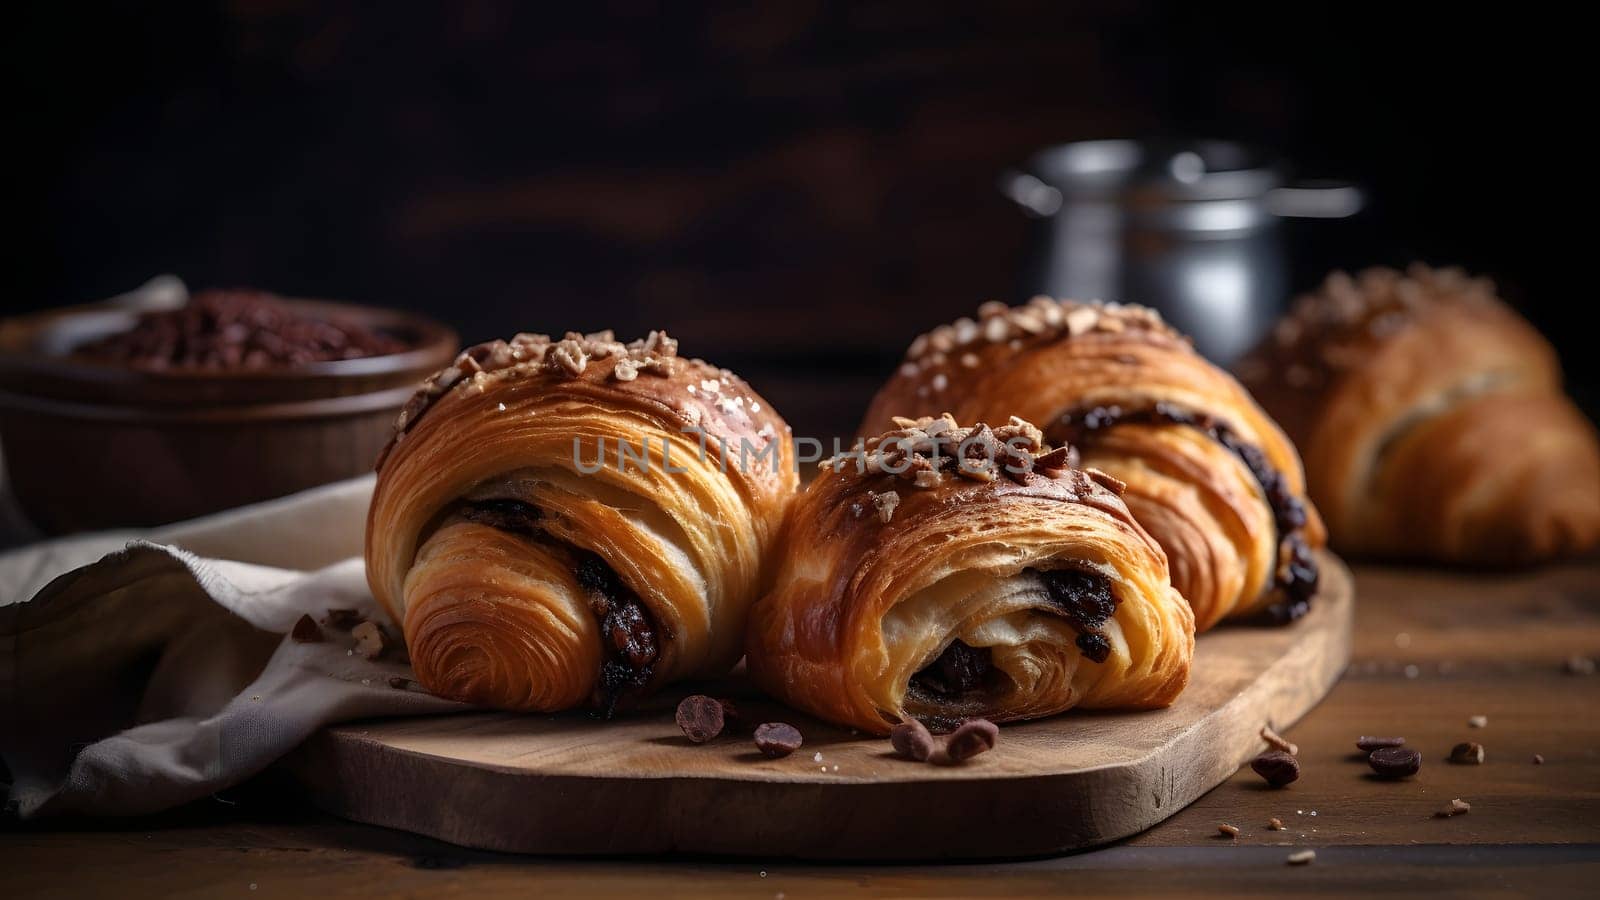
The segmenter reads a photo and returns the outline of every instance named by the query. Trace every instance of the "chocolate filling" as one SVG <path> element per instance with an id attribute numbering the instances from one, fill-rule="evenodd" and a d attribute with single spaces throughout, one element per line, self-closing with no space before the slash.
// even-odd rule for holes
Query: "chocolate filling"
<path id="1" fill-rule="evenodd" d="M 648 682 L 660 653 L 655 627 L 648 610 L 636 593 L 627 587 L 608 564 L 596 553 L 562 544 L 575 560 L 574 574 L 579 585 L 584 591 L 592 613 L 600 624 L 603 656 L 597 702 L 607 718 L 613 715 L 620 701 L 643 688 Z M 455 511 L 466 520 L 551 543 L 556 543 L 540 529 L 541 512 L 536 506 L 512 499 L 489 499 L 462 503 Z"/>
<path id="2" fill-rule="evenodd" d="M 600 680 L 601 704 L 608 719 L 614 712 L 619 699 L 644 687 L 647 683 L 659 654 L 654 628 L 647 611 L 639 597 L 623 583 L 610 566 L 597 555 L 586 551 L 574 551 L 579 557 L 576 573 L 578 583 L 587 592 L 591 610 L 601 624 L 604 655 Z"/>
<path id="3" fill-rule="evenodd" d="M 1100 629 L 1115 612 L 1117 603 L 1108 580 L 1098 574 L 1077 569 L 1041 570 L 1027 569 L 1027 573 L 1039 578 L 1056 613 L 1065 618 L 1079 633 L 1075 643 L 1087 658 L 1099 664 L 1110 656 L 1110 643 Z M 929 665 L 912 676 L 909 683 L 912 691 L 945 703 L 966 698 L 972 693 L 992 686 L 992 650 L 987 647 L 973 647 L 957 638 Z M 918 716 L 927 726 L 934 729 L 949 723 L 937 716 Z M 959 725 L 959 717 L 949 720 Z"/>
<path id="4" fill-rule="evenodd" d="M 1308 612 L 1319 581 L 1316 562 L 1303 533 L 1308 518 L 1303 503 L 1293 494 L 1284 475 L 1273 466 L 1259 448 L 1243 440 L 1227 423 L 1159 401 L 1150 409 L 1129 410 L 1114 405 L 1067 412 L 1046 432 L 1050 443 L 1080 445 L 1089 441 L 1095 433 L 1120 424 L 1172 424 L 1196 428 L 1238 456 L 1260 485 L 1273 512 L 1278 539 L 1278 561 L 1272 589 L 1279 595 L 1267 608 L 1269 617 L 1283 624 L 1297 619 Z"/>
<path id="5" fill-rule="evenodd" d="M 985 676 L 992 670 L 992 652 L 988 647 L 975 648 L 956 638 L 932 664 L 912 676 L 911 683 L 931 693 L 943 697 L 953 697 L 968 693 L 982 686 Z"/>
<path id="6" fill-rule="evenodd" d="M 1107 579 L 1095 573 L 1074 569 L 1060 569 L 1047 571 L 1027 570 L 1041 577 L 1052 603 L 1079 633 L 1076 644 L 1085 657 L 1096 663 L 1103 663 L 1110 656 L 1110 643 L 1100 629 L 1114 615 L 1117 603 Z"/>
<path id="7" fill-rule="evenodd" d="M 537 507 L 513 499 L 492 499 L 468 503 L 459 510 L 460 515 L 469 521 L 514 533 L 530 535 L 538 532 L 541 513 Z"/>

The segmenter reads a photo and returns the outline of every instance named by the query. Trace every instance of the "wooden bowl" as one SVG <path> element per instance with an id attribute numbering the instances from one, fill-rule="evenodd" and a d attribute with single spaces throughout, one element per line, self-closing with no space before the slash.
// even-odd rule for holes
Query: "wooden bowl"
<path id="1" fill-rule="evenodd" d="M 0 322 L 0 438 L 11 488 L 28 519 L 47 533 L 161 524 L 279 496 L 371 471 L 399 410 L 421 380 L 450 361 L 458 349 L 457 334 L 442 325 L 409 313 L 310 300 L 285 300 L 293 309 L 321 317 L 333 316 L 401 337 L 412 349 L 402 353 L 260 371 L 146 370 L 67 356 L 68 349 L 92 338 L 129 328 L 143 308 L 113 304 L 71 307 Z"/>

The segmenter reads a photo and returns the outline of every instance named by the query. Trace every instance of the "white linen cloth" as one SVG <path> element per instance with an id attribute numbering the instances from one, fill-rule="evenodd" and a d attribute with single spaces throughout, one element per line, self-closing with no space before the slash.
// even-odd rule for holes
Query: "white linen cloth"
<path id="1" fill-rule="evenodd" d="M 390 678 L 411 676 L 406 663 L 355 656 L 349 634 L 326 627 L 320 643 L 298 643 L 285 636 L 303 613 L 321 620 L 329 608 L 355 608 L 399 634 L 377 608 L 366 586 L 360 547 L 372 480 L 370 476 L 148 532 L 117 532 L 52 541 L 0 555 L 0 754 L 11 774 L 10 802 L 24 818 L 52 814 L 131 815 L 165 810 L 239 783 L 270 765 L 324 725 L 359 718 L 449 712 L 464 707 L 426 694 L 413 684 L 394 688 Z"/>

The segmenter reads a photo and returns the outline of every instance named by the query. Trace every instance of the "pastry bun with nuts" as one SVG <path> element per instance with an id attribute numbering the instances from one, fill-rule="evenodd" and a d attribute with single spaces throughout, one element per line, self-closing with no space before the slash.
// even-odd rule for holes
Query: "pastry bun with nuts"
<path id="1" fill-rule="evenodd" d="M 1128 486 L 1122 497 L 1139 522 L 1165 548 L 1174 585 L 1192 605 L 1200 631 L 1228 617 L 1252 616 L 1266 610 L 1281 621 L 1305 613 L 1318 585 L 1315 551 L 1325 539 L 1316 510 L 1306 501 L 1299 458 L 1285 435 L 1232 377 L 1203 358 L 1153 311 L 1136 305 L 1087 303 L 1039 297 L 1018 308 L 992 302 L 981 307 L 977 319 L 963 319 L 915 339 L 900 367 L 873 399 L 861 433 L 880 431 L 895 415 L 929 415 L 948 409 L 961 421 L 1001 421 L 1012 415 L 1038 423 L 1051 444 L 1074 446 L 1083 466 L 1105 471 Z"/>
<path id="2" fill-rule="evenodd" d="M 1521 564 L 1585 552 L 1600 543 L 1600 447 L 1594 427 L 1563 393 L 1557 354 L 1533 327 L 1496 297 L 1493 284 L 1455 269 L 1434 269 L 1418 264 L 1404 272 L 1376 267 L 1353 277 L 1337 271 L 1315 292 L 1302 298 L 1261 345 L 1237 366 L 1242 378 L 1289 430 L 1304 454 L 1309 485 L 1340 552 L 1363 556 L 1427 559 L 1463 564 Z"/>
<path id="3" fill-rule="evenodd" d="M 763 564 L 797 484 L 789 428 L 775 410 L 731 372 L 677 356 L 677 343 L 660 331 L 625 346 L 606 332 L 559 339 L 529 334 L 472 347 L 425 384 L 401 414 L 393 441 L 381 460 L 366 532 L 366 576 L 377 599 L 401 626 L 420 683 L 441 696 L 489 707 L 550 712 L 584 705 L 606 710 L 670 681 L 724 674 L 741 655 L 747 612 L 762 586 Z"/>
<path id="4" fill-rule="evenodd" d="M 1107 474 L 1071 468 L 1068 449 L 1045 447 L 1038 429 L 1017 418 L 994 429 L 985 424 L 963 426 L 948 417 L 895 420 L 892 429 L 831 460 L 795 501 L 776 555 L 776 585 L 753 609 L 746 662 L 754 682 L 782 701 L 833 722 L 879 735 L 912 718 L 941 731 L 974 716 L 1000 722 L 1044 717 L 1075 708 L 1158 708 L 1171 703 L 1186 685 L 1194 643 L 1194 615 L 1169 584 L 1165 555 L 1118 496 L 1122 485 Z"/>

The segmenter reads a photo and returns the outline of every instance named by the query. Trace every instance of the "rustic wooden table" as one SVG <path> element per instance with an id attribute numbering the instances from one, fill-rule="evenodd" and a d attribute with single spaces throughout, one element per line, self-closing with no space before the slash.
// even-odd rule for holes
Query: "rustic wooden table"
<path id="1" fill-rule="evenodd" d="M 1353 662 L 1339 686 L 1287 736 L 1299 744 L 1304 776 L 1287 790 L 1268 790 L 1246 769 L 1161 825 L 1112 847 L 1064 857 L 1003 863 L 820 866 L 781 859 L 548 859 L 475 852 L 393 831 L 340 821 L 311 810 L 271 775 L 213 801 L 152 820 L 5 825 L 0 835 L 0 870 L 5 896 L 143 895 L 221 897 L 672 895 L 798 898 L 831 894 L 956 897 L 1129 892 L 1143 895 L 1336 894 L 1429 890 L 1485 896 L 1592 892 L 1600 876 L 1600 676 L 1576 674 L 1568 660 L 1600 658 L 1600 560 L 1521 575 L 1440 574 L 1390 568 L 1357 567 L 1359 606 Z M 1352 742 L 1360 734 L 1400 734 L 1426 755 L 1421 774 L 1404 783 L 1373 780 Z M 1445 762 L 1453 744 L 1471 740 L 1485 745 L 1487 758 L 1479 767 Z M 1472 812 L 1447 819 L 1433 815 L 1457 797 L 1470 802 Z M 1311 865 L 1289 866 L 1287 856 L 1306 847 L 1317 851 Z M 1236 840 L 1218 834 L 1220 821 L 1241 828 Z M 1266 829 L 1273 816 L 1286 823 L 1283 832 Z"/>

